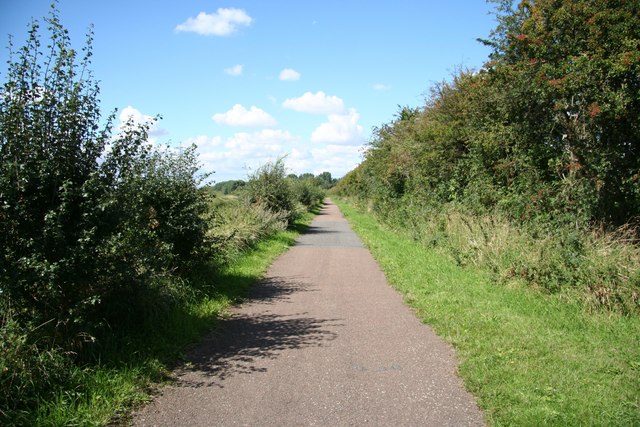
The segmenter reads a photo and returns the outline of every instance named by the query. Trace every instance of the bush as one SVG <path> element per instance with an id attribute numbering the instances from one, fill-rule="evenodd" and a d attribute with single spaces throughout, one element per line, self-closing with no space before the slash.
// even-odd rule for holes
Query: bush
<path id="1" fill-rule="evenodd" d="M 42 52 L 39 22 L 33 22 L 26 45 L 16 52 L 12 50 L 9 68 L 0 96 L 0 229 L 0 306 L 5 312 L 0 329 L 2 350 L 0 379 L 4 394 L 1 411 L 15 415 L 33 410 L 35 403 L 66 381 L 67 365 L 82 360 L 94 349 L 95 338 L 139 327 L 148 316 L 165 313 L 187 283 L 185 277 L 192 268 L 212 256 L 205 215 L 208 207 L 194 172 L 199 168 L 193 146 L 180 154 L 152 147 L 147 140 L 150 123 L 136 125 L 131 121 L 116 134 L 112 135 L 113 113 L 103 126 L 97 98 L 99 90 L 89 70 L 92 53 L 90 33 L 80 61 L 54 7 L 47 20 L 50 40 L 47 56 Z"/>
<path id="2" fill-rule="evenodd" d="M 474 213 L 457 204 L 442 205 L 437 210 L 405 201 L 386 211 L 384 217 L 387 223 L 427 246 L 439 249 L 461 266 L 480 266 L 491 272 L 496 281 L 505 284 L 522 283 L 543 293 L 564 295 L 567 299 L 580 301 L 590 310 L 612 310 L 627 314 L 640 314 L 640 248 L 637 243 L 637 231 L 630 226 L 624 226 L 614 232 L 582 232 L 568 226 L 554 229 L 552 233 L 543 225 L 518 226 L 497 211 L 492 215 Z"/>
<path id="3" fill-rule="evenodd" d="M 297 202 L 304 206 L 307 211 L 317 206 L 322 203 L 325 197 L 326 193 L 320 186 L 315 178 L 307 177 L 300 179 L 292 179 L 291 185 L 293 194 L 293 196 Z"/>
<path id="4" fill-rule="evenodd" d="M 338 183 L 335 192 L 353 198 L 389 224 L 409 230 L 414 238 L 445 247 L 460 265 L 480 263 L 507 276 L 516 277 L 545 292 L 568 292 L 572 291 L 599 307 L 614 307 L 630 313 L 638 310 L 637 267 L 637 240 L 621 242 L 625 255 L 599 249 L 607 246 L 621 225 L 637 235 L 638 229 L 624 224 L 634 223 L 640 214 L 639 183 L 640 158 L 635 141 L 640 140 L 638 83 L 639 55 L 635 47 L 640 37 L 640 19 L 635 6 L 628 2 L 549 1 L 519 2 L 496 0 L 498 25 L 486 42 L 494 51 L 481 71 L 459 70 L 450 81 L 434 85 L 424 106 L 417 108 L 402 107 L 392 122 L 375 129 L 363 162 Z M 599 229 L 611 232 L 598 235 Z"/>
<path id="5" fill-rule="evenodd" d="M 219 265 L 226 264 L 240 253 L 256 244 L 258 241 L 287 228 L 287 220 L 286 213 L 279 211 L 275 212 L 260 204 L 252 204 L 242 198 L 227 198 L 223 200 L 215 199 L 210 202 L 216 206 L 211 211 L 207 236 L 212 242 L 215 248 L 216 260 Z"/>
<path id="6" fill-rule="evenodd" d="M 246 182 L 242 180 L 230 180 L 216 183 L 211 189 L 222 193 L 225 195 L 229 195 L 235 193 L 243 188 L 246 184 Z"/>
<path id="7" fill-rule="evenodd" d="M 250 203 L 261 206 L 273 213 L 279 213 L 284 215 L 288 225 L 292 224 L 298 215 L 296 208 L 296 201 L 292 190 L 290 181 L 286 177 L 285 163 L 283 158 L 279 158 L 274 162 L 267 162 L 250 175 L 246 187 L 246 194 L 249 199 Z"/>

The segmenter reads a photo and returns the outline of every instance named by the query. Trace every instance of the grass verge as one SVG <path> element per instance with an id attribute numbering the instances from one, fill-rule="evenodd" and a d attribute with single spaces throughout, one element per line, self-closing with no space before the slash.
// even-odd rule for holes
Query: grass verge
<path id="1" fill-rule="evenodd" d="M 36 414 L 26 414 L 19 420 L 14 420 L 17 425 L 84 425 L 126 424 L 132 408 L 149 400 L 156 387 L 161 383 L 171 381 L 170 367 L 183 358 L 184 351 L 205 333 L 215 327 L 216 322 L 230 306 L 239 302 L 250 287 L 260 279 L 274 259 L 286 251 L 310 222 L 314 214 L 308 213 L 294 223 L 290 230 L 282 231 L 260 241 L 237 257 L 221 270 L 209 275 L 200 274 L 200 292 L 187 304 L 179 304 L 171 310 L 167 319 L 144 327 L 138 335 L 114 338 L 113 342 L 105 343 L 105 363 L 75 368 L 72 373 L 75 388 L 61 390 L 54 400 L 40 403 Z"/>
<path id="2" fill-rule="evenodd" d="M 468 389 L 475 395 L 489 425 L 640 425 L 640 319 L 636 316 L 624 316 L 614 313 L 590 313 L 577 303 L 569 303 L 556 296 L 542 295 L 524 287 L 495 285 L 490 279 L 491 273 L 479 267 L 460 267 L 448 257 L 383 227 L 373 218 L 360 212 L 339 199 L 334 200 L 376 258 L 390 283 L 401 292 L 422 321 L 432 326 L 438 334 L 455 347 L 460 362 L 459 373 Z"/>

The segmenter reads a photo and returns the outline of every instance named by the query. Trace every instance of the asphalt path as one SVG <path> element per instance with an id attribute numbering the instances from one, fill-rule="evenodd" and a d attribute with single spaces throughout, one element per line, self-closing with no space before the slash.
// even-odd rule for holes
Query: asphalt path
<path id="1" fill-rule="evenodd" d="M 176 371 L 177 382 L 165 388 L 156 399 L 133 416 L 134 425 L 147 426 L 484 426 L 481 411 L 456 374 L 456 359 L 453 350 L 427 326 L 418 321 L 397 292 L 390 288 L 378 266 L 334 204 L 327 200 L 326 205 L 294 247 L 275 261 L 262 281 L 254 287 L 246 302 L 235 308 L 229 317 L 188 356 L 188 361 Z"/>

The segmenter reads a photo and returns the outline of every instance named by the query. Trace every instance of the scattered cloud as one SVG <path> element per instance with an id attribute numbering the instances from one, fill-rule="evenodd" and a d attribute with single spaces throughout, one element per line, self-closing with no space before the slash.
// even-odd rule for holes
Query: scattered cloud
<path id="1" fill-rule="evenodd" d="M 253 170 L 265 163 L 276 159 L 289 151 L 290 146 L 297 143 L 299 139 L 288 131 L 277 129 L 265 129 L 255 132 L 243 132 L 237 133 L 223 140 L 217 136 L 212 137 L 200 136 L 189 139 L 188 142 L 195 142 L 198 146 L 199 158 L 203 165 L 203 169 L 208 172 L 216 171 L 216 180 L 220 181 L 230 179 L 245 178 L 249 170 Z M 201 146 L 198 141 L 205 142 Z"/>
<path id="2" fill-rule="evenodd" d="M 282 152 L 283 144 L 292 142 L 297 139 L 287 131 L 278 129 L 264 129 L 259 131 L 251 133 L 241 132 L 234 135 L 227 140 L 224 145 L 226 148 L 238 153 L 256 152 L 261 153 L 267 152 L 270 154 Z"/>
<path id="3" fill-rule="evenodd" d="M 289 68 L 286 68 L 281 71 L 279 75 L 279 79 L 282 81 L 296 81 L 300 79 L 301 75 L 299 72 L 293 69 Z"/>
<path id="4" fill-rule="evenodd" d="M 148 135 L 151 137 L 159 137 L 167 134 L 166 130 L 158 126 L 158 122 L 155 117 L 141 113 L 139 110 L 130 105 L 124 108 L 123 108 L 119 115 L 120 124 L 118 129 L 122 130 L 130 119 L 134 126 L 145 124 L 150 124 Z"/>
<path id="5" fill-rule="evenodd" d="M 311 135 L 311 142 L 347 145 L 360 145 L 363 141 L 363 128 L 358 123 L 360 116 L 355 109 L 351 109 L 345 114 L 330 114 L 327 121 L 316 128 Z"/>
<path id="6" fill-rule="evenodd" d="M 328 145 L 327 146 L 308 149 L 304 147 L 293 148 L 286 160 L 286 166 L 291 169 L 294 173 L 298 174 L 310 172 L 316 175 L 326 171 L 330 172 L 335 177 L 341 177 L 358 165 L 361 160 L 360 146 Z"/>
<path id="7" fill-rule="evenodd" d="M 243 65 L 239 64 L 238 64 L 231 67 L 224 69 L 225 73 L 231 76 L 238 76 L 242 75 L 243 71 Z"/>
<path id="8" fill-rule="evenodd" d="M 188 138 L 181 143 L 182 147 L 187 147 L 193 144 L 195 144 L 201 152 L 203 152 L 212 148 L 219 147 L 222 145 L 222 139 L 220 136 L 216 136 L 210 137 L 206 135 L 199 135 L 199 136 Z"/>
<path id="9" fill-rule="evenodd" d="M 255 106 L 251 106 L 249 110 L 240 104 L 235 104 L 230 110 L 224 113 L 220 113 L 213 115 L 212 119 L 217 123 L 231 126 L 252 127 L 250 128 L 263 127 L 272 127 L 276 125 L 276 120 L 269 114 L 263 110 Z"/>
<path id="10" fill-rule="evenodd" d="M 239 132 L 227 137 L 200 135 L 183 141 L 184 146 L 194 143 L 198 146 L 199 158 L 203 165 L 203 172 L 215 172 L 213 178 L 216 182 L 231 179 L 245 179 L 249 173 L 267 162 L 272 161 L 286 154 L 286 164 L 287 170 L 297 174 L 310 172 L 316 175 L 328 170 L 335 177 L 341 177 L 358 165 L 362 157 L 362 145 L 347 145 L 340 143 L 316 144 L 312 145 L 286 130 L 280 129 L 264 129 L 250 132 Z"/>
<path id="11" fill-rule="evenodd" d="M 200 12 L 195 19 L 191 17 L 176 27 L 176 31 L 181 32 L 193 32 L 201 35 L 210 36 L 227 36 L 237 31 L 240 26 L 249 26 L 253 20 L 244 10 L 232 8 L 218 8 L 216 13 L 208 14 L 204 12 Z"/>
<path id="12" fill-rule="evenodd" d="M 316 165 L 314 170 L 314 174 L 318 174 L 324 171 L 330 171 L 334 177 L 341 177 L 356 167 L 360 162 L 362 157 L 361 150 L 361 146 L 328 145 L 325 147 L 312 149 L 311 153 Z"/>
<path id="13" fill-rule="evenodd" d="M 307 92 L 300 97 L 296 98 L 286 99 L 282 104 L 284 108 L 292 109 L 296 111 L 317 114 L 337 114 L 344 111 L 344 103 L 341 98 L 334 96 L 327 96 L 324 92 L 320 91 L 315 93 Z"/>
<path id="14" fill-rule="evenodd" d="M 286 166 L 288 171 L 298 174 L 310 172 L 316 175 L 328 171 L 335 177 L 341 177 L 358 165 L 362 159 L 362 148 L 364 141 L 363 127 L 359 124 L 361 117 L 356 109 L 347 107 L 341 98 L 320 91 L 304 93 L 300 96 L 280 101 L 274 97 L 269 97 L 274 107 L 278 106 L 296 111 L 324 115 L 324 120 L 316 121 L 316 126 L 311 133 L 303 137 L 293 134 L 289 130 L 276 128 L 276 120 L 267 112 L 256 106 L 246 107 L 239 103 L 234 105 L 228 111 L 215 114 L 211 118 L 217 123 L 232 126 L 256 128 L 221 136 L 212 136 L 202 135 L 184 140 L 183 145 L 194 144 L 198 145 L 199 159 L 203 166 L 202 172 L 215 172 L 212 178 L 216 181 L 222 181 L 230 179 L 245 179 L 254 170 L 265 163 L 286 155 Z M 285 74 L 288 69 L 283 69 L 280 78 Z M 308 118 L 314 122 L 318 118 Z"/>
<path id="15" fill-rule="evenodd" d="M 372 85 L 372 88 L 377 91 L 384 91 L 389 90 L 392 88 L 388 85 L 387 85 L 380 83 L 376 83 Z"/>

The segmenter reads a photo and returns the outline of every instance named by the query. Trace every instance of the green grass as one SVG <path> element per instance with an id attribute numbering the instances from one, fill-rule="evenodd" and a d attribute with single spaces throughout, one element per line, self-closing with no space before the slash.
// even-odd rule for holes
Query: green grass
<path id="1" fill-rule="evenodd" d="M 279 232 L 268 238 L 259 242 L 236 258 L 226 267 L 212 275 L 201 274 L 200 293 L 187 304 L 179 304 L 170 311 L 168 318 L 157 324 L 150 324 L 135 335 L 115 337 L 112 341 L 104 344 L 104 363 L 75 369 L 70 382 L 76 386 L 60 391 L 54 400 L 40 403 L 36 414 L 27 414 L 13 421 L 18 425 L 66 426 L 75 425 L 103 425 L 113 423 L 126 423 L 131 409 L 149 400 L 151 395 L 158 386 L 171 380 L 171 367 L 184 358 L 184 353 L 205 333 L 215 327 L 216 322 L 230 306 L 239 302 L 250 287 L 260 279 L 274 259 L 286 251 L 312 219 L 314 213 L 308 213 L 298 220 L 290 230 Z"/>
<path id="2" fill-rule="evenodd" d="M 533 426 L 544 425 L 614 425 L 625 426 L 640 425 L 640 318 L 608 312 L 590 313 L 582 305 L 539 293 L 525 287 L 496 285 L 490 280 L 491 274 L 477 267 L 461 268 L 450 258 L 383 227 L 370 216 L 361 213 L 342 201 L 336 200 L 341 210 L 376 258 L 391 284 L 398 289 L 422 321 L 432 326 L 438 334 L 454 346 L 460 362 L 459 373 L 468 389 L 476 396 L 488 424 Z"/>

